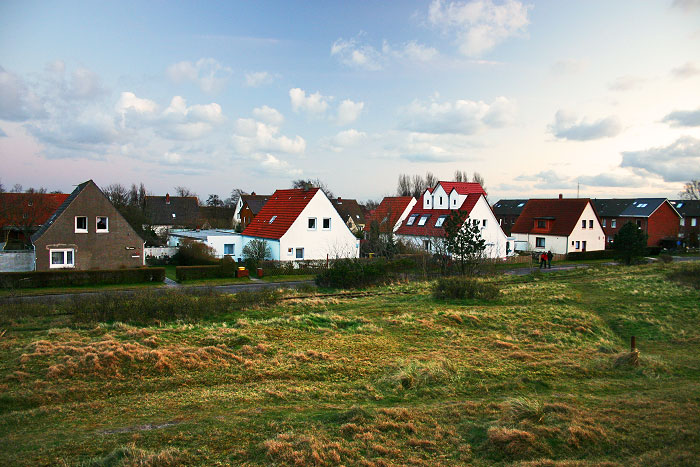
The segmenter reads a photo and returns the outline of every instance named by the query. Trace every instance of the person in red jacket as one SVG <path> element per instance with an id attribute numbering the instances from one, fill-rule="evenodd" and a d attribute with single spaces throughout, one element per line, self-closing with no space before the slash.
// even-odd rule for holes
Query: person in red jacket
<path id="1" fill-rule="evenodd" d="M 544 266 L 546 269 L 547 254 L 544 252 L 542 252 L 539 258 L 540 260 L 539 268 L 542 269 Z"/>

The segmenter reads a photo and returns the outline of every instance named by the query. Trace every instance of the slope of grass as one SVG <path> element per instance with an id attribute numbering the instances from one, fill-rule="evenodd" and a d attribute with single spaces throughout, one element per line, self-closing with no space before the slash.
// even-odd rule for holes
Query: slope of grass
<path id="1" fill-rule="evenodd" d="M 155 321 L 128 318 L 127 322 L 99 322 L 57 306 L 3 310 L 0 327 L 8 330 L 0 339 L 0 465 L 140 465 L 430 465 L 693 465 L 700 450 L 700 291 L 666 279 L 677 265 L 605 267 L 528 276 L 487 279 L 502 290 L 497 300 L 435 300 L 430 293 L 431 283 L 397 284 L 376 289 L 382 296 L 292 298 L 262 306 L 232 297 L 167 298 L 150 306 L 191 306 L 198 309 L 196 319 L 182 320 L 180 309 Z M 626 363 L 630 335 L 635 335 L 640 352 L 638 367 Z M 196 307 L 197 300 L 207 304 L 211 312 Z"/>

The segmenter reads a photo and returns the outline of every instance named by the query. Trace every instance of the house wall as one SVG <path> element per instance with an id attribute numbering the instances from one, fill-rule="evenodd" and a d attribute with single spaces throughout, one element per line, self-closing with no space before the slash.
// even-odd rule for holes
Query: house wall
<path id="1" fill-rule="evenodd" d="M 229 255 L 235 260 L 243 259 L 242 251 L 244 243 L 243 239 L 241 235 L 216 235 L 214 236 L 207 236 L 207 244 L 215 250 L 215 255 L 220 258 L 224 256 L 224 244 L 234 244 L 234 250 L 233 255 Z"/>
<path id="2" fill-rule="evenodd" d="M 679 223 L 680 219 L 672 207 L 665 201 L 648 219 L 648 246 L 658 246 L 662 240 L 669 239 L 676 240 L 679 232 Z"/>
<path id="3" fill-rule="evenodd" d="M 515 239 L 515 246 L 518 251 L 551 251 L 555 254 L 565 254 L 569 251 L 568 247 L 569 247 L 568 237 L 562 236 L 558 236 L 536 233 L 538 234 L 514 233 L 513 236 Z M 536 247 L 536 237 L 541 237 L 545 238 L 545 247 Z"/>
<path id="4" fill-rule="evenodd" d="M 328 258 L 359 258 L 359 241 L 347 226 L 323 192 L 319 189 L 301 213 L 280 240 L 279 247 L 280 261 L 296 261 L 296 248 L 304 248 L 304 260 L 324 260 Z M 309 217 L 316 217 L 316 230 L 308 230 L 308 221 Z M 322 225 L 323 218 L 331 218 L 331 230 L 323 230 Z M 287 251 L 292 248 L 291 256 Z"/>
<path id="5" fill-rule="evenodd" d="M 433 192 L 433 199 L 431 209 L 449 209 L 449 200 L 450 202 L 449 194 L 446 193 L 442 186 L 440 183 Z"/>
<path id="6" fill-rule="evenodd" d="M 241 251 L 250 241 L 255 240 L 261 240 L 265 241 L 270 248 L 271 255 L 270 259 L 276 261 L 280 261 L 280 241 L 275 239 L 260 238 L 245 236 L 241 236 L 242 245 L 241 246 Z M 241 252 L 241 259 L 243 257 Z M 285 261 L 285 258 L 281 259 Z"/>
<path id="7" fill-rule="evenodd" d="M 124 267 L 138 267 L 144 265 L 143 248 L 143 241 L 93 182 L 89 183 L 56 219 L 52 225 L 35 241 L 36 261 L 36 270 L 50 270 L 50 249 L 74 248 L 74 269 L 116 269 Z M 87 216 L 88 233 L 75 233 L 75 216 Z M 108 216 L 108 232 L 96 233 L 96 216 Z"/>

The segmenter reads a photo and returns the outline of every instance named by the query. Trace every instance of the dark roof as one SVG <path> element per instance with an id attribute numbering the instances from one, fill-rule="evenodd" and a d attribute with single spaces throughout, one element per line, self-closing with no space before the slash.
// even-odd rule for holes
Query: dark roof
<path id="1" fill-rule="evenodd" d="M 496 216 L 517 215 L 519 216 L 528 200 L 526 199 L 506 199 L 504 200 L 500 200 L 492 206 L 493 211 Z"/>
<path id="2" fill-rule="evenodd" d="M 35 226 L 39 226 L 43 225 L 63 202 L 68 198 L 69 194 L 45 193 L 0 193 L 0 228 L 7 226 L 11 226 L 26 225 L 30 223 Z"/>
<path id="3" fill-rule="evenodd" d="M 254 215 L 257 215 L 266 203 L 271 196 L 269 195 L 241 195 L 242 202 L 248 205 L 248 207 Z"/>
<path id="4" fill-rule="evenodd" d="M 304 209 L 319 189 L 317 188 L 312 188 L 308 190 L 300 189 L 296 189 L 276 190 L 268 200 L 260 211 L 242 233 L 245 236 L 278 239 L 284 235 Z"/>
<path id="5" fill-rule="evenodd" d="M 403 213 L 414 198 L 411 196 L 402 196 L 400 197 L 385 197 L 377 208 L 370 213 L 365 219 L 365 226 L 364 230 L 369 231 L 373 221 L 377 221 L 381 232 L 387 232 L 392 231 L 394 227 Z"/>
<path id="6" fill-rule="evenodd" d="M 588 198 L 566 199 L 530 199 L 526 204 L 522 212 L 511 230 L 512 233 L 531 233 L 535 228 L 534 220 L 540 218 L 548 217 L 553 219 L 551 228 L 546 232 L 540 232 L 546 235 L 552 235 L 567 236 L 571 234 L 586 207 L 591 202 Z"/>
<path id="7" fill-rule="evenodd" d="M 235 208 L 231 207 L 213 206 L 200 206 L 199 209 L 200 215 L 203 221 L 213 222 L 220 223 L 227 223 L 232 225 L 233 221 L 233 216 L 235 212 Z"/>
<path id="8" fill-rule="evenodd" d="M 600 217 L 619 217 L 622 213 L 635 199 L 591 199 L 592 203 Z"/>
<path id="9" fill-rule="evenodd" d="M 333 205 L 345 223 L 349 217 L 351 218 L 355 224 L 365 224 L 365 215 L 363 210 L 355 199 L 338 198 L 330 200 Z"/>
<path id="10" fill-rule="evenodd" d="M 31 239 L 33 243 L 42 236 L 55 221 L 88 184 L 94 183 L 91 179 L 78 185 L 74 190 L 53 213 L 45 223 L 32 235 Z"/>
<path id="11" fill-rule="evenodd" d="M 185 197 L 169 196 L 169 203 L 166 203 L 166 196 L 145 196 L 145 212 L 152 225 L 176 225 L 197 226 L 200 220 L 199 206 L 197 197 Z"/>
<path id="12" fill-rule="evenodd" d="M 449 209 L 436 209 L 424 208 L 422 203 L 417 203 L 395 233 L 399 235 L 408 235 L 438 237 L 445 237 L 444 227 L 435 227 L 436 221 L 442 216 L 448 216 L 455 210 Z M 467 217 L 479 199 L 483 195 L 479 193 L 470 193 L 458 210 L 465 212 Z M 419 224 L 419 219 L 426 214 L 430 216 L 422 227 Z M 412 225 L 408 225 L 409 219 L 415 216 Z"/>
<path id="13" fill-rule="evenodd" d="M 665 198 L 638 198 L 634 199 L 596 199 L 592 200 L 594 206 L 601 217 L 650 217 L 667 199 Z"/>
<path id="14" fill-rule="evenodd" d="M 682 217 L 700 217 L 700 200 L 670 200 L 670 202 L 674 207 L 678 211 Z"/>

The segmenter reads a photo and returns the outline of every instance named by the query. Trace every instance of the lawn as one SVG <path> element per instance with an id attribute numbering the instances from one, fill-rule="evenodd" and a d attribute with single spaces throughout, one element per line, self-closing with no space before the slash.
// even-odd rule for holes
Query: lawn
<path id="1" fill-rule="evenodd" d="M 695 465 L 700 447 L 700 291 L 669 279 L 670 272 L 686 266 L 656 264 L 625 268 L 608 266 L 517 277 L 501 275 L 487 280 L 502 290 L 497 300 L 435 300 L 428 282 L 401 283 L 373 289 L 377 295 L 314 297 L 310 290 L 223 297 L 207 292 L 197 296 L 159 295 L 57 305 L 7 305 L 0 316 L 0 329 L 8 329 L 0 339 L 0 465 L 66 464 L 71 465 L 426 465 Z M 630 366 L 629 338 L 636 335 L 640 366 Z"/>

